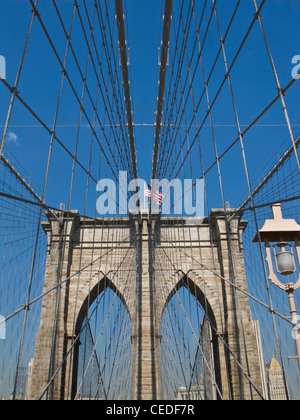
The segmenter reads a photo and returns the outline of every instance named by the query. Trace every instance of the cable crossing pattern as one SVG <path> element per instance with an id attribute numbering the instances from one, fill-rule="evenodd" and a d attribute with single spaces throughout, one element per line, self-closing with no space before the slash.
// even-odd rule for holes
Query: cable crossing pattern
<path id="1" fill-rule="evenodd" d="M 270 23 L 275 15 L 265 0 L 244 2 L 240 0 L 160 0 L 149 18 L 160 25 L 158 67 L 153 63 L 158 78 L 153 122 L 139 110 L 135 113 L 146 119 L 136 122 L 134 106 L 139 84 L 149 82 L 133 69 L 137 59 L 129 44 L 138 45 L 135 20 L 142 19 L 127 0 L 75 0 L 71 2 L 28 0 L 22 7 L 19 35 L 15 35 L 15 77 L 0 78 L 1 101 L 0 190 L 0 399 L 70 400 L 273 400 L 270 372 L 276 358 L 280 385 L 279 399 L 299 399 L 300 386 L 295 357 L 295 324 L 290 315 L 287 296 L 271 284 L 264 241 L 252 242 L 266 221 L 273 218 L 271 207 L 280 203 L 284 218 L 300 221 L 298 212 L 300 196 L 299 126 L 295 101 L 298 79 L 283 76 Z M 158 209 L 147 205 L 143 189 L 151 181 L 138 182 L 139 176 L 170 181 L 170 189 L 155 192 L 163 198 Z M 153 130 L 151 168 L 146 165 L 146 140 L 141 144 L 140 133 L 148 133 L 149 125 Z M 201 184 L 204 214 L 191 216 L 186 208 L 197 209 Z M 295 271 L 289 275 L 289 282 L 297 283 L 300 262 L 295 258 Z M 16 5 L 11 4 L 4 9 L 9 19 L 16 13 Z M 139 212 L 131 212 L 129 204 L 135 196 Z M 295 305 L 299 313 L 299 293 L 295 291 Z M 104 203 L 106 213 L 99 214 L 99 202 Z M 278 16 L 284 6 L 275 5 Z M 187 186 L 177 194 L 177 185 Z M 288 16 L 282 13 L 283 28 Z M 164 212 L 169 201 L 170 212 Z"/>

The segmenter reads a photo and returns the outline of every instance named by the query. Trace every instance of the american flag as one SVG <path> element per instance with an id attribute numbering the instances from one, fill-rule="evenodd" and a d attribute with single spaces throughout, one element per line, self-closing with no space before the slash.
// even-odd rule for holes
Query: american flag
<path id="1" fill-rule="evenodd" d="M 157 204 L 161 205 L 163 202 L 164 198 L 163 193 L 162 195 L 159 191 L 155 191 L 155 200 Z"/>
<path id="2" fill-rule="evenodd" d="M 151 187 L 147 184 L 145 184 L 144 196 L 147 197 L 151 198 Z"/>
<path id="3" fill-rule="evenodd" d="M 163 202 L 164 198 L 165 198 L 163 194 L 162 194 L 157 190 L 155 190 L 155 194 L 154 197 L 156 204 L 161 205 Z M 145 184 L 144 196 L 147 197 L 151 198 L 152 196 L 152 191 L 151 187 L 147 184 Z"/>

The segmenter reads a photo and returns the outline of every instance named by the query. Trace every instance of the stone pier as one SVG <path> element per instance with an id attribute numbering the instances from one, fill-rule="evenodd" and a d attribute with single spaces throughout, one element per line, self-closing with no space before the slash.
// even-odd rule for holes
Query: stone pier
<path id="1" fill-rule="evenodd" d="M 250 385 L 246 375 L 260 388 L 260 375 L 255 335 L 252 328 L 250 308 L 247 296 L 237 291 L 231 284 L 246 292 L 247 287 L 241 238 L 247 223 L 233 218 L 228 231 L 222 210 L 213 210 L 209 219 L 161 218 L 159 214 L 149 217 L 148 213 L 121 219 L 84 219 L 75 211 L 65 215 L 58 213 L 56 218 L 48 213 L 48 221 L 42 224 L 48 239 L 48 252 L 44 288 L 44 295 L 39 332 L 37 337 L 30 398 L 37 399 L 41 397 L 56 400 L 73 399 L 76 395 L 78 367 L 78 347 L 74 343 L 89 308 L 98 296 L 109 285 L 124 303 L 132 321 L 133 386 L 132 395 L 135 400 L 159 400 L 161 396 L 160 357 L 160 324 L 166 306 L 180 287 L 187 287 L 207 312 L 212 327 L 211 331 L 215 376 L 215 382 L 225 399 L 250 399 L 257 394 Z M 112 261 L 120 260 L 128 255 L 124 261 L 127 275 L 124 279 Z M 54 374 L 55 378 L 44 393 L 46 387 Z M 243 366 L 245 372 L 241 371 L 239 364 Z"/>

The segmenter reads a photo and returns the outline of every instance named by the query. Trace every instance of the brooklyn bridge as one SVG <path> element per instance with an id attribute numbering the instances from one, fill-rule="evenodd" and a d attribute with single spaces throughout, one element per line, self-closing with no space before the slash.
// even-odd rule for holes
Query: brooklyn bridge
<path id="1" fill-rule="evenodd" d="M 300 70 L 299 28 L 300 10 L 297 1 L 235 0 L 25 0 L 21 2 L 1 0 L 0 93 L 0 400 L 164 400 L 298 400 L 300 396 L 300 306 L 300 217 L 298 213 L 300 194 L 299 126 Z"/>

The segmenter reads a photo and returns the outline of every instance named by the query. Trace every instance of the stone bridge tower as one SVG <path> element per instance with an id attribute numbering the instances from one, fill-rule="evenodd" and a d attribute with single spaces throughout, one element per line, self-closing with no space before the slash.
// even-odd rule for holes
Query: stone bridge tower
<path id="1" fill-rule="evenodd" d="M 110 287 L 120 298 L 128 310 L 132 322 L 133 378 L 133 395 L 135 400 L 153 400 L 161 398 L 160 361 L 160 324 L 165 307 L 180 287 L 187 287 L 205 309 L 211 325 L 216 381 L 224 399 L 250 399 L 253 394 L 246 375 L 256 384 L 261 384 L 255 335 L 252 327 L 249 303 L 246 294 L 236 292 L 236 288 L 247 292 L 246 279 L 241 239 L 246 223 L 236 218 L 231 221 L 228 235 L 223 210 L 213 210 L 210 217 L 201 222 L 197 219 L 175 218 L 162 219 L 159 214 L 150 217 L 148 213 L 124 219 L 82 219 L 76 211 L 64 215 L 59 213 L 56 218 L 48 213 L 48 221 L 42 224 L 48 238 L 48 253 L 44 286 L 45 295 L 43 301 L 40 325 L 36 343 L 30 399 L 40 398 L 51 378 L 55 377 L 42 397 L 56 400 L 74 398 L 76 394 L 79 340 L 76 339 L 88 310 L 97 297 L 106 287 Z M 121 264 L 126 265 L 126 283 L 117 268 Z M 247 370 L 243 373 L 238 364 Z M 116 262 L 112 267 L 111 260 Z"/>

